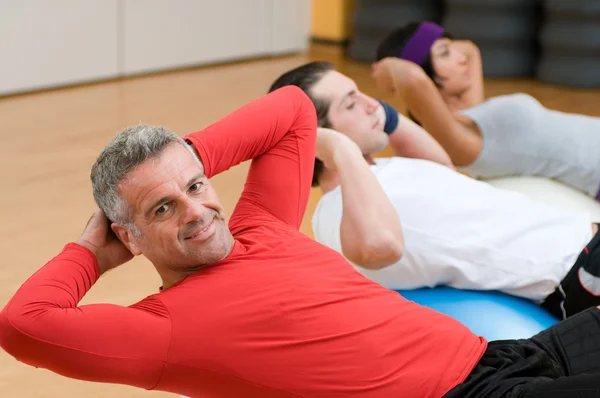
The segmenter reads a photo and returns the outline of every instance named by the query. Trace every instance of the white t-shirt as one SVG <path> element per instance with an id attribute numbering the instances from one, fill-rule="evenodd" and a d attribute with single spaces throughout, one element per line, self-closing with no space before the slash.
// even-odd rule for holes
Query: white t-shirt
<path id="1" fill-rule="evenodd" d="M 570 212 L 563 209 L 535 201 L 524 195 L 495 187 L 468 177 L 436 163 L 424 160 L 394 157 L 374 159 L 376 163 L 371 168 L 399 215 L 404 235 L 405 251 L 400 261 L 380 270 L 368 270 L 352 264 L 363 275 L 390 289 L 410 289 L 429 286 L 447 285 L 462 289 L 495 290 L 540 301 L 555 290 L 592 236 L 590 214 Z M 340 226 L 342 215 L 342 190 L 338 187 L 322 197 L 311 220 L 316 240 L 341 253 Z"/>

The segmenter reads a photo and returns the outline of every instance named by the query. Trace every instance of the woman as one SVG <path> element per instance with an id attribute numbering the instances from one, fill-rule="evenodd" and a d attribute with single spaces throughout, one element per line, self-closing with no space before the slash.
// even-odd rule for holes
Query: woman
<path id="1" fill-rule="evenodd" d="M 477 178 L 487 178 L 518 175 L 541 176 L 559 180 L 599 200 L 600 176 L 600 118 L 549 110 L 528 94 L 520 93 L 485 99 L 481 59 L 478 48 L 472 42 L 454 40 L 438 25 L 431 22 L 421 22 L 407 25 L 392 32 L 381 42 L 377 50 L 378 63 L 374 64 L 373 76 L 382 88 L 395 91 L 403 97 L 410 113 L 446 150 L 457 168 Z"/>

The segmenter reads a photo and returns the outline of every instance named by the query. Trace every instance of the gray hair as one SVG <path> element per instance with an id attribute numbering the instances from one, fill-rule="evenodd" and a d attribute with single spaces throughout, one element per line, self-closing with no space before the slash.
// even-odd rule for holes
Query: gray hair
<path id="1" fill-rule="evenodd" d="M 126 177 L 132 171 L 147 160 L 157 157 L 169 146 L 174 143 L 181 144 L 190 151 L 200 166 L 202 164 L 192 149 L 183 138 L 164 128 L 141 123 L 137 125 L 129 127 L 119 132 L 100 154 L 92 168 L 91 175 L 93 194 L 96 203 L 105 214 L 109 220 L 127 227 L 135 235 L 139 235 L 139 231 L 133 223 L 131 207 L 122 196 L 118 186 Z"/>

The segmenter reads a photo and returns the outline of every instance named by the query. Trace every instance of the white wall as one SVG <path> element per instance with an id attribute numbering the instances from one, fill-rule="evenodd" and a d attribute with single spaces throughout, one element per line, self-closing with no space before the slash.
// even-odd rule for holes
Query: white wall
<path id="1" fill-rule="evenodd" d="M 124 56 L 123 67 L 126 74 L 168 68 L 179 65 L 192 65 L 257 55 L 266 54 L 270 37 L 272 33 L 270 17 L 271 0 L 126 0 L 124 10 Z"/>
<path id="2" fill-rule="evenodd" d="M 272 53 L 304 51 L 307 47 L 310 34 L 311 4 L 311 0 L 271 0 L 272 4 L 271 24 L 272 23 L 271 45 L 270 49 Z"/>
<path id="3" fill-rule="evenodd" d="M 310 0 L 0 0 L 0 95 L 16 93 L 126 75 L 261 56 L 304 51 L 308 45 L 310 24 Z"/>
<path id="4" fill-rule="evenodd" d="M 118 0 L 0 0 L 0 94 L 24 91 L 115 76 L 118 72 L 117 51 L 117 10 Z"/>

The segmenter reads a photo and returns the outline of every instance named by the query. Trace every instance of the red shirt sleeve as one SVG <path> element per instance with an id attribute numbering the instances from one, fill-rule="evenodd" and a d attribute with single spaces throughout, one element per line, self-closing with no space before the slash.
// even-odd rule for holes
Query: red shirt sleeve
<path id="1" fill-rule="evenodd" d="M 246 213 L 254 211 L 258 207 L 298 230 L 305 211 L 310 191 L 316 148 L 316 130 L 317 126 L 316 111 L 312 102 L 302 90 L 294 86 L 287 86 L 259 98 L 242 107 L 203 130 L 184 137 L 195 146 L 205 167 L 205 173 L 209 178 L 246 160 L 253 159 L 250 168 L 243 193 L 232 217 L 232 222 L 243 219 Z"/>
<path id="2" fill-rule="evenodd" d="M 95 257 L 88 249 L 70 242 L 60 254 L 51 260 L 25 282 L 0 314 L 0 346 L 19 361 L 35 367 L 43 368 L 68 377 L 83 380 L 131 385 L 143 388 L 151 388 L 159 381 L 170 340 L 170 321 L 160 300 L 150 298 L 130 307 L 102 304 L 78 306 L 79 302 L 99 277 L 99 271 Z"/>

